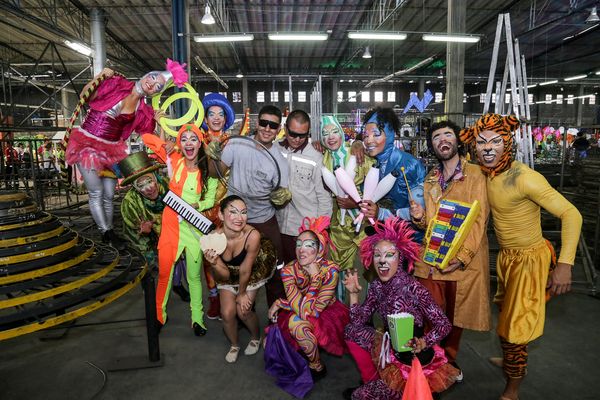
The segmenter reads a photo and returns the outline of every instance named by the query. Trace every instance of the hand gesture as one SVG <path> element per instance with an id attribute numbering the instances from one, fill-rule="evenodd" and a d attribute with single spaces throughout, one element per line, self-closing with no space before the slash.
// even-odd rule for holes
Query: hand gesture
<path id="1" fill-rule="evenodd" d="M 363 142 L 359 140 L 355 140 L 352 145 L 351 148 L 351 155 L 354 155 L 356 158 L 357 164 L 360 165 L 364 163 L 365 159 L 365 151 L 364 147 Z"/>
<path id="2" fill-rule="evenodd" d="M 354 294 L 358 294 L 362 289 L 358 281 L 358 272 L 355 270 L 350 270 L 346 271 L 345 276 L 343 283 L 346 289 L 349 293 Z"/>
<path id="3" fill-rule="evenodd" d="M 449 263 L 446 268 L 445 268 L 439 271 L 443 274 L 445 274 L 450 273 L 463 266 L 463 263 L 459 260 L 457 258 L 453 258 Z"/>
<path id="4" fill-rule="evenodd" d="M 280 308 L 279 301 L 275 301 L 269 309 L 268 312 L 268 317 L 271 321 L 275 323 L 277 319 L 277 314 Z"/>
<path id="5" fill-rule="evenodd" d="M 139 232 L 146 235 L 151 233 L 153 225 L 154 224 L 153 221 L 141 221 L 140 224 L 140 228 Z"/>
<path id="6" fill-rule="evenodd" d="M 412 353 L 416 354 L 420 352 L 426 348 L 426 342 L 424 338 L 419 338 L 415 337 L 407 342 L 408 346 L 413 348 Z"/>
<path id="7" fill-rule="evenodd" d="M 218 256 L 219 256 L 215 250 L 213 249 L 208 249 L 204 251 L 204 256 L 207 261 L 212 265 L 215 265 L 217 261 Z"/>
<path id="8" fill-rule="evenodd" d="M 358 208 L 358 205 L 352 198 L 339 196 L 335 198 L 339 208 L 350 209 L 354 209 Z"/>
<path id="9" fill-rule="evenodd" d="M 156 110 L 154 113 L 154 120 L 158 123 L 160 123 L 160 119 L 166 116 L 166 113 L 162 110 Z"/>
<path id="10" fill-rule="evenodd" d="M 110 78 L 114 76 L 114 70 L 113 70 L 109 68 L 103 68 L 101 72 L 101 75 L 103 75 L 107 78 Z"/>
<path id="11" fill-rule="evenodd" d="M 313 277 L 319 273 L 320 267 L 316 262 L 313 262 L 308 265 L 304 267 L 303 266 L 304 271 L 310 275 L 312 277 Z"/>
<path id="12" fill-rule="evenodd" d="M 410 214 L 413 219 L 417 221 L 419 221 L 423 218 L 424 214 L 424 208 L 418 203 L 414 201 L 410 201 Z"/>
<path id="13" fill-rule="evenodd" d="M 377 219 L 378 213 L 378 205 L 372 201 L 370 200 L 364 200 L 359 203 L 362 214 L 363 213 L 366 218 Z"/>
<path id="14" fill-rule="evenodd" d="M 174 143 L 170 141 L 166 141 L 164 146 L 167 154 L 169 155 L 175 151 L 176 151 L 176 147 Z"/>

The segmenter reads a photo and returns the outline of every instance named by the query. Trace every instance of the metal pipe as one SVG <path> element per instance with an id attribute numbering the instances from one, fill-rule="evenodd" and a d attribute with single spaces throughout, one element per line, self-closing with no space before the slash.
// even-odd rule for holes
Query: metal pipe
<path id="1" fill-rule="evenodd" d="M 99 8 L 92 8 L 90 11 L 90 22 L 91 40 L 93 55 L 93 72 L 94 76 L 98 75 L 102 70 L 106 64 L 105 25 L 105 15 L 103 10 Z"/>

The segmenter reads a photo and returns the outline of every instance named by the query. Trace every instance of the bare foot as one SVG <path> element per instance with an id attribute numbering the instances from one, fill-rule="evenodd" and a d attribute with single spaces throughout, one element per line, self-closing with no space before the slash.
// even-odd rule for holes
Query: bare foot
<path id="1" fill-rule="evenodd" d="M 491 357 L 488 359 L 490 363 L 496 367 L 501 368 L 503 368 L 503 358 L 501 357 Z"/>

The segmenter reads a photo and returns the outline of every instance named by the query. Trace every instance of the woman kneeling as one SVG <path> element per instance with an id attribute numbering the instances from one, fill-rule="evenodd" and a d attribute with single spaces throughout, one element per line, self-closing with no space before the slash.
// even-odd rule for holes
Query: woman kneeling
<path id="1" fill-rule="evenodd" d="M 378 276 L 369 286 L 366 299 L 363 304 L 358 304 L 358 294 L 361 289 L 358 282 L 356 272 L 348 274 L 344 283 L 350 294 L 350 323 L 347 327 L 345 335 L 349 350 L 355 360 L 360 371 L 364 384 L 358 388 L 345 390 L 344 397 L 355 399 L 401 399 L 411 366 L 413 353 L 418 357 L 432 392 L 441 392 L 454 383 L 460 371 L 448 364 L 443 350 L 437 345 L 450 331 L 451 325 L 441 309 L 434 301 L 427 290 L 402 268 L 405 262 L 410 272 L 418 253 L 418 245 L 411 240 L 414 232 L 405 221 L 398 218 L 389 218 L 383 226 L 380 222 L 375 228 L 375 233 L 362 241 L 360 247 L 361 261 L 367 270 L 372 264 Z M 373 328 L 369 323 L 374 313 L 378 313 L 383 320 L 385 331 L 390 332 L 386 316 L 401 313 L 410 313 L 414 318 L 414 336 L 407 344 L 413 351 L 397 352 L 390 346 L 383 345 L 384 335 Z M 423 334 L 426 321 L 431 328 L 428 333 Z"/>
<path id="2" fill-rule="evenodd" d="M 296 241 L 296 260 L 285 266 L 281 273 L 286 295 L 286 299 L 278 299 L 269 310 L 269 318 L 276 320 L 283 335 L 292 346 L 301 350 L 308 360 L 313 380 L 317 380 L 325 376 L 326 370 L 320 359 L 319 346 L 329 353 L 340 356 L 346 351 L 343 335 L 344 328 L 349 321 L 348 308 L 334 297 L 339 277 L 339 266 L 325 259 L 330 241 L 326 230 L 329 225 L 329 217 L 323 216 L 316 219 L 305 218 Z"/>
<path id="3" fill-rule="evenodd" d="M 254 228 L 247 224 L 247 208 L 245 203 L 239 196 L 231 195 L 222 200 L 220 204 L 219 218 L 223 223 L 221 227 L 216 230 L 217 233 L 224 233 L 227 239 L 227 247 L 220 256 L 213 250 L 206 251 L 204 255 L 213 268 L 219 291 L 221 310 L 225 334 L 232 344 L 225 358 L 228 363 L 236 362 L 240 348 L 238 344 L 238 329 L 237 316 L 241 319 L 251 333 L 251 340 L 244 351 L 244 355 L 252 355 L 257 353 L 260 347 L 260 339 L 258 319 L 253 308 L 258 289 L 265 284 L 275 271 L 276 259 L 275 249 L 269 240 L 261 237 L 260 233 Z"/>

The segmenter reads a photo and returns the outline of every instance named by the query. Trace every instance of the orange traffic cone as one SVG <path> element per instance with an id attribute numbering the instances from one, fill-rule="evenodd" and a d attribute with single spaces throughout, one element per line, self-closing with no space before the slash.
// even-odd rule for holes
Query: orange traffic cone
<path id="1" fill-rule="evenodd" d="M 433 400 L 430 388 L 426 378 L 423 372 L 421 364 L 417 357 L 413 357 L 411 369 L 404 390 L 402 400 Z"/>

